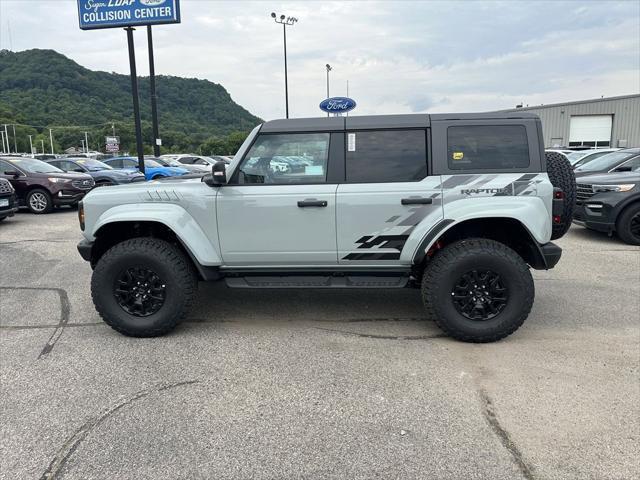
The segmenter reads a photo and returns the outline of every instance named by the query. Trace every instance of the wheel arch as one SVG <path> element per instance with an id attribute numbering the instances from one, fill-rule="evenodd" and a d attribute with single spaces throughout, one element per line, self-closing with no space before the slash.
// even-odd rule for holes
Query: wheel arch
<path id="1" fill-rule="evenodd" d="M 614 214 L 615 218 L 614 222 L 617 223 L 618 219 L 623 213 L 625 211 L 629 208 L 639 203 L 640 203 L 640 194 L 637 194 L 629 198 L 628 198 L 616 205 Z"/>
<path id="2" fill-rule="evenodd" d="M 95 264 L 104 253 L 115 244 L 130 238 L 147 236 L 165 239 L 177 245 L 188 255 L 203 278 L 207 277 L 206 273 L 218 267 L 222 263 L 217 248 L 217 237 L 210 240 L 198 223 L 186 210 L 179 205 L 173 204 L 131 204 L 114 207 L 104 212 L 90 229 L 91 234 L 84 237 L 93 242 L 91 253 L 91 263 Z"/>
<path id="3" fill-rule="evenodd" d="M 413 257 L 412 262 L 414 266 L 423 266 L 436 251 L 454 242 L 467 238 L 485 238 L 497 241 L 506 245 L 520 255 L 525 262 L 535 269 L 546 269 L 546 263 L 539 244 L 529 230 L 519 219 L 504 216 L 497 217 L 471 218 L 459 222 L 449 219 L 444 219 L 434 226 L 423 239 Z"/>

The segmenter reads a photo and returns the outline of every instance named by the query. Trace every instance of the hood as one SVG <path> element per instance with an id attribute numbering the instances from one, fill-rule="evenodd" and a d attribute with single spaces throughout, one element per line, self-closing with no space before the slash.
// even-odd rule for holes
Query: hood
<path id="1" fill-rule="evenodd" d="M 585 174 L 578 176 L 576 173 L 577 183 L 588 184 L 599 184 L 608 185 L 628 183 L 640 183 L 640 173 L 634 172 L 617 172 L 613 173 L 601 173 Z"/>

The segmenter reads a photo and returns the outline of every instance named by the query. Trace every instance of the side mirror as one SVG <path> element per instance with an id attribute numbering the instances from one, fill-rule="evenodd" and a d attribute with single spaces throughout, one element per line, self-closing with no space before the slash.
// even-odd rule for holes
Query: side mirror
<path id="1" fill-rule="evenodd" d="M 78 167 L 79 168 L 75 168 L 74 167 L 73 172 L 84 173 L 84 170 L 82 168 Z"/>
<path id="2" fill-rule="evenodd" d="M 217 161 L 212 167 L 212 174 L 214 183 L 219 184 L 223 184 L 227 182 L 226 175 L 226 166 L 225 162 L 221 161 Z"/>
<path id="3" fill-rule="evenodd" d="M 208 185 L 213 187 L 217 187 L 227 183 L 226 174 L 226 165 L 223 161 L 218 161 L 212 165 L 211 174 L 203 176 L 203 181 Z"/>
<path id="4" fill-rule="evenodd" d="M 632 170 L 632 166 L 620 166 L 613 171 L 618 172 L 631 172 Z"/>
<path id="5" fill-rule="evenodd" d="M 18 171 L 14 170 L 6 170 L 8 171 L 4 171 L 4 175 L 11 176 L 15 177 L 13 178 L 18 178 L 20 175 Z"/>

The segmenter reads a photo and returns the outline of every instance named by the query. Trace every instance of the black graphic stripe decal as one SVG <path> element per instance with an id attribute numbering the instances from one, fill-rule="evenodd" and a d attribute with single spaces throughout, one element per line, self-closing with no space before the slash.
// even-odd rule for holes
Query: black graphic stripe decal
<path id="1" fill-rule="evenodd" d="M 409 235 L 380 235 L 370 240 L 363 242 L 356 242 L 360 244 L 357 249 L 367 249 L 371 248 L 375 246 L 380 246 L 380 248 L 393 248 L 401 251 Z"/>
<path id="2" fill-rule="evenodd" d="M 400 257 L 400 252 L 394 253 L 393 252 L 387 253 L 368 253 L 350 253 L 342 258 L 345 260 L 398 260 Z"/>

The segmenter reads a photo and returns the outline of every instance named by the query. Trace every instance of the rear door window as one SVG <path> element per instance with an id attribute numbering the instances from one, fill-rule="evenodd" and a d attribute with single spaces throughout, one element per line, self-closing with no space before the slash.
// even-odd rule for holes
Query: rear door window
<path id="1" fill-rule="evenodd" d="M 427 176 L 426 130 L 417 129 L 413 130 L 388 130 L 347 132 L 346 153 L 346 182 L 351 183 L 369 183 L 412 182 L 419 181 Z"/>
<path id="2" fill-rule="evenodd" d="M 447 128 L 447 157 L 448 167 L 453 170 L 503 170 L 527 168 L 530 164 L 528 140 L 525 125 L 470 125 L 468 126 L 451 126 Z"/>

